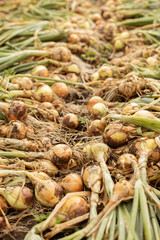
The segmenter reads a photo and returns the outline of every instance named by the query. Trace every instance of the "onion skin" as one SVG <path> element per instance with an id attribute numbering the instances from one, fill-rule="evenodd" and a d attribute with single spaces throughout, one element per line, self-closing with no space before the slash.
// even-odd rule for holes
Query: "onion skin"
<path id="1" fill-rule="evenodd" d="M 101 121 L 97 119 L 97 120 L 92 121 L 90 125 L 88 131 L 89 129 L 89 135 L 92 136 L 97 136 L 101 135 L 102 131 L 100 128 L 100 125 Z"/>
<path id="2" fill-rule="evenodd" d="M 66 115 L 65 115 L 63 119 L 63 124 L 69 128 L 74 129 L 76 129 L 79 125 L 78 117 L 74 114 L 70 113 Z"/>
<path id="3" fill-rule="evenodd" d="M 19 86 L 19 88 L 17 89 L 29 90 L 33 89 L 34 85 L 31 79 L 27 77 L 17 77 L 19 78 L 15 78 L 10 81 L 14 84 L 18 84 Z"/>
<path id="4" fill-rule="evenodd" d="M 70 197 L 64 204 L 60 210 L 59 213 L 65 214 L 65 215 L 67 214 L 69 218 L 75 218 L 84 214 L 88 212 L 89 210 L 87 202 L 81 197 L 79 196 L 72 196 L 74 197 Z"/>
<path id="5" fill-rule="evenodd" d="M 69 161 L 72 157 L 72 149 L 68 146 L 65 144 L 58 144 L 56 145 L 52 148 L 51 153 L 53 161 L 56 165 L 56 166 L 64 168 L 67 166 Z"/>
<path id="6" fill-rule="evenodd" d="M 63 62 L 69 62 L 71 59 L 71 53 L 69 49 L 65 47 L 61 46 L 57 47 L 56 47 L 51 50 L 50 53 L 51 58 L 58 61 Z"/>
<path id="7" fill-rule="evenodd" d="M 70 192 L 75 192 L 82 191 L 83 189 L 83 184 L 81 176 L 75 173 L 70 173 L 72 174 L 69 174 L 62 180 L 61 185 L 65 190 L 65 191 Z"/>
<path id="8" fill-rule="evenodd" d="M 66 79 L 71 82 L 78 82 L 78 76 L 74 73 L 69 73 L 66 75 Z"/>
<path id="9" fill-rule="evenodd" d="M 56 121 L 59 116 L 59 114 L 57 110 L 56 110 L 52 104 L 53 103 L 48 102 L 44 102 L 40 104 L 38 109 L 37 110 L 43 117 L 44 119 L 48 119 L 52 121 Z"/>
<path id="10" fill-rule="evenodd" d="M 100 103 L 104 103 L 103 99 L 102 98 L 98 96 L 95 96 L 91 98 L 88 102 L 88 103 L 87 107 L 90 112 L 91 110 L 95 104 Z"/>
<path id="11" fill-rule="evenodd" d="M 101 185 L 100 181 L 101 177 L 101 168 L 97 165 L 92 165 L 94 166 L 89 166 L 86 168 L 85 169 L 83 175 L 83 180 L 86 187 L 92 190 L 95 190 L 93 189 L 97 188 L 97 184 L 100 185 Z"/>
<path id="12" fill-rule="evenodd" d="M 132 162 L 134 161 L 138 162 L 137 158 L 132 154 L 126 153 L 128 154 L 124 154 L 119 157 L 117 161 L 118 168 L 122 170 L 122 169 L 126 169 L 126 170 L 131 168 L 132 166 Z"/>
<path id="13" fill-rule="evenodd" d="M 25 119 L 25 118 L 27 114 L 27 108 L 24 102 L 18 101 L 13 101 L 11 105 L 10 105 L 7 103 L 0 103 L 0 107 L 1 109 L 4 113 L 8 121 L 17 120 L 21 120 Z"/>
<path id="14" fill-rule="evenodd" d="M 52 207 L 56 205 L 60 200 L 62 196 L 63 192 L 63 190 L 60 185 L 55 182 L 56 181 L 50 180 L 45 180 L 44 182 L 42 181 L 36 183 L 35 188 L 35 195 L 36 199 L 40 202 L 41 205 L 48 207 Z"/>
<path id="15" fill-rule="evenodd" d="M 8 205 L 7 202 L 3 196 L 0 196 L 0 216 L 2 216 L 3 215 L 1 211 L 1 208 L 5 214 L 6 212 L 7 214 L 8 209 Z"/>
<path id="16" fill-rule="evenodd" d="M 106 114 L 107 110 L 104 103 L 97 103 L 92 107 L 91 112 L 92 116 L 95 118 L 100 118 Z"/>
<path id="17" fill-rule="evenodd" d="M 32 75 L 44 77 L 48 77 L 49 73 L 47 68 L 46 67 L 42 65 L 39 65 L 37 66 L 33 69 L 31 73 L 32 73 Z"/>
<path id="18" fill-rule="evenodd" d="M 125 144 L 129 141 L 129 134 L 124 130 L 123 125 L 119 124 L 115 124 L 107 126 L 103 134 L 103 138 L 104 142 L 110 146 L 111 147 L 116 148 L 121 146 Z"/>
<path id="19" fill-rule="evenodd" d="M 141 117 L 149 119 L 156 119 L 156 118 L 153 113 L 150 112 L 146 110 L 140 110 L 136 112 L 133 116 L 137 117 Z"/>
<path id="20" fill-rule="evenodd" d="M 53 93 L 51 88 L 47 85 L 42 83 L 43 84 L 41 84 L 37 87 L 37 91 L 34 92 L 34 97 L 37 101 L 42 102 L 52 102 L 53 98 Z"/>
<path id="21" fill-rule="evenodd" d="M 10 206 L 16 210 L 24 210 L 31 207 L 33 204 L 33 192 L 27 187 L 16 186 L 12 187 L 7 187 L 3 190 L 2 194 L 0 190 L 0 194 L 4 196 L 4 197 L 7 201 Z"/>
<path id="22" fill-rule="evenodd" d="M 54 83 L 51 87 L 52 91 L 59 97 L 65 99 L 67 98 L 69 93 L 68 86 L 66 84 L 61 82 L 56 82 L 58 83 Z"/>

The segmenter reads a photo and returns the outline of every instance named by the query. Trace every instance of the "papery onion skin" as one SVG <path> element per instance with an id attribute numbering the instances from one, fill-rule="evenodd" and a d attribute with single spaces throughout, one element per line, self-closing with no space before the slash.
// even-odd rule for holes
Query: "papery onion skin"
<path id="1" fill-rule="evenodd" d="M 50 53 L 52 59 L 62 62 L 69 62 L 71 59 L 71 53 L 69 49 L 65 47 L 61 46 L 57 47 L 56 47 L 51 50 Z"/>
<path id="2" fill-rule="evenodd" d="M 94 190 L 94 184 L 95 186 L 100 179 L 101 175 L 101 168 L 97 165 L 92 165 L 87 167 L 86 167 L 83 173 L 83 179 L 84 183 L 87 188 L 91 189 L 93 188 Z"/>
<path id="3" fill-rule="evenodd" d="M 53 159 L 53 163 L 54 162 L 56 166 L 64 168 L 66 167 L 69 161 L 72 157 L 72 149 L 68 146 L 65 144 L 58 144 L 56 145 L 52 148 L 51 153 Z"/>
<path id="4" fill-rule="evenodd" d="M 19 89 L 28 90 L 29 90 L 33 89 L 34 85 L 31 79 L 27 77 L 17 77 L 19 78 L 15 78 L 10 81 L 14 84 L 18 84 L 19 85 Z"/>
<path id="5" fill-rule="evenodd" d="M 92 107 L 91 112 L 92 116 L 95 118 L 100 118 L 105 115 L 107 111 L 106 107 L 104 103 L 97 103 Z"/>
<path id="6" fill-rule="evenodd" d="M 89 130 L 89 135 L 92 136 L 97 136 L 101 135 L 102 131 L 99 126 L 100 126 L 100 122 L 101 124 L 100 120 L 97 119 L 97 120 L 92 121 L 89 127 L 88 132 Z"/>
<path id="7" fill-rule="evenodd" d="M 27 187 L 16 186 L 12 187 L 6 187 L 3 192 L 3 195 L 4 197 L 7 201 L 9 205 L 13 208 L 17 210 L 24 210 L 31 207 L 33 204 L 33 192 Z"/>
<path id="8" fill-rule="evenodd" d="M 95 104 L 100 103 L 104 103 L 103 99 L 102 98 L 98 96 L 95 96 L 91 98 L 88 102 L 88 103 L 87 107 L 90 112 L 91 110 Z"/>
<path id="9" fill-rule="evenodd" d="M 40 202 L 41 205 L 48 207 L 52 207 L 56 205 L 60 200 L 62 196 L 63 192 L 63 190 L 61 186 L 54 181 L 52 180 L 45 180 L 44 182 L 42 181 L 36 183 L 35 188 L 35 195 L 36 199 Z"/>
<path id="10" fill-rule="evenodd" d="M 46 67 L 42 65 L 39 65 L 37 66 L 33 69 L 31 73 L 36 76 L 47 77 L 48 77 L 49 73 L 47 68 Z"/>
<path id="11" fill-rule="evenodd" d="M 132 166 L 132 161 L 134 161 L 138 162 L 137 158 L 132 154 L 127 153 L 122 155 L 118 158 L 117 162 L 118 168 L 121 169 L 130 169 Z"/>
<path id="12" fill-rule="evenodd" d="M 67 192 L 75 192 L 82 191 L 83 189 L 83 182 L 81 176 L 75 173 L 70 173 L 72 174 L 69 174 L 62 180 L 61 185 Z"/>
<path id="13" fill-rule="evenodd" d="M 51 88 L 47 85 L 42 83 L 43 84 L 39 84 L 36 91 L 35 90 L 34 97 L 35 99 L 40 102 L 52 102 L 53 98 L 53 93 Z"/>
<path id="14" fill-rule="evenodd" d="M 51 87 L 52 90 L 58 97 L 66 99 L 68 97 L 69 91 L 68 87 L 65 83 L 61 82 L 56 82 L 58 83 L 54 83 Z"/>
<path id="15" fill-rule="evenodd" d="M 139 117 L 150 119 L 156 119 L 156 118 L 153 113 L 149 112 L 151 111 L 144 110 L 140 110 L 138 111 L 132 116 Z"/>
<path id="16" fill-rule="evenodd" d="M 69 128 L 74 129 L 76 129 L 79 125 L 78 117 L 74 114 L 70 113 L 68 114 L 66 114 L 63 119 L 63 124 Z"/>
<path id="17" fill-rule="evenodd" d="M 69 218 L 75 218 L 84 214 L 88 212 L 89 210 L 87 202 L 81 197 L 79 196 L 72 196 L 74 197 L 70 197 L 65 203 L 62 207 L 59 212 L 62 213 L 67 214 Z"/>

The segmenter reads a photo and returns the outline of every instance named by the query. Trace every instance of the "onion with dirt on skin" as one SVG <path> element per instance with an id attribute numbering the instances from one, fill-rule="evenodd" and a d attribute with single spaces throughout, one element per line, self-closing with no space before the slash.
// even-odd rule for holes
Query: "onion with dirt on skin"
<path id="1" fill-rule="evenodd" d="M 33 69 L 31 73 L 32 73 L 32 75 L 44 77 L 48 77 L 49 73 L 47 68 L 46 67 L 42 65 L 39 65 L 37 66 Z"/>
<path id="2" fill-rule="evenodd" d="M 38 85 L 37 89 L 34 93 L 34 97 L 37 101 L 42 102 L 52 102 L 53 98 L 53 93 L 51 87 L 45 84 L 42 83 Z"/>
<path id="3" fill-rule="evenodd" d="M 64 177 L 61 183 L 61 185 L 65 190 L 67 192 L 75 192 L 82 191 L 83 189 L 83 184 L 81 176 L 75 173 L 70 173 L 72 174 L 68 174 L 65 178 Z"/>
<path id="4" fill-rule="evenodd" d="M 1 186 L 0 191 L 0 195 L 2 195 L 6 200 L 11 207 L 17 210 L 24 210 L 31 207 L 33 204 L 33 193 L 30 188 L 29 188 L 25 186 L 24 187 L 20 186 L 6 186 L 2 188 Z"/>
<path id="5" fill-rule="evenodd" d="M 56 47 L 55 47 L 50 51 L 50 55 L 52 59 L 62 62 L 69 62 L 71 59 L 71 54 L 70 50 L 66 47 L 60 46 Z"/>
<path id="6" fill-rule="evenodd" d="M 40 104 L 37 109 L 38 113 L 42 115 L 44 119 L 48 119 L 52 121 L 56 121 L 58 119 L 59 115 L 58 111 L 54 108 L 53 104 L 49 102 L 44 102 Z"/>
<path id="7" fill-rule="evenodd" d="M 75 82 L 78 82 L 78 76 L 74 73 L 68 73 L 66 76 L 67 81 L 73 82 L 77 83 Z"/>
<path id="8" fill-rule="evenodd" d="M 54 94 L 55 93 L 58 97 L 66 99 L 68 97 L 69 91 L 68 87 L 65 83 L 61 82 L 56 82 L 58 83 L 54 83 L 51 87 L 51 88 Z"/>
<path id="9" fill-rule="evenodd" d="M 68 114 L 66 114 L 63 119 L 63 124 L 67 127 L 72 129 L 76 129 L 79 125 L 78 117 L 74 114 L 70 113 Z"/>
<path id="10" fill-rule="evenodd" d="M 3 102 L 0 102 L 0 109 L 5 115 L 8 121 L 17 120 L 22 120 L 26 117 L 27 113 L 27 108 L 25 103 L 21 101 L 13 101 L 11 104 Z"/>
<path id="11" fill-rule="evenodd" d="M 127 153 L 122 155 L 118 158 L 117 163 L 117 164 L 120 169 L 124 169 L 126 170 L 131 168 L 132 167 L 132 163 L 133 161 L 138 162 L 137 158 L 132 154 Z"/>
<path id="12" fill-rule="evenodd" d="M 112 67 L 107 66 L 103 65 L 105 66 L 101 66 L 98 71 L 98 72 L 100 76 L 100 77 L 105 78 L 111 78 L 113 74 L 113 72 L 111 68 Z"/>
<path id="13" fill-rule="evenodd" d="M 31 79 L 27 77 L 16 77 L 18 78 L 13 78 L 11 81 L 11 83 L 19 85 L 18 86 L 17 90 L 18 89 L 30 90 L 33 89 L 34 85 Z"/>
<path id="14" fill-rule="evenodd" d="M 101 135 L 102 131 L 100 128 L 101 121 L 97 119 L 93 121 L 92 121 L 88 129 L 90 137 L 91 136 L 97 136 Z"/>
<path id="15" fill-rule="evenodd" d="M 107 112 L 107 109 L 104 103 L 97 103 L 92 107 L 91 111 L 91 115 L 95 118 L 100 118 L 104 116 Z"/>
<path id="16" fill-rule="evenodd" d="M 8 205 L 6 199 L 2 196 L 0 196 L 0 216 L 3 215 L 2 212 L 3 210 L 4 213 L 7 213 L 8 209 Z M 2 210 L 2 211 L 1 211 L 1 210 Z"/>
<path id="17" fill-rule="evenodd" d="M 90 112 L 91 110 L 95 104 L 100 103 L 104 103 L 104 101 L 101 97 L 97 96 L 92 96 L 94 97 L 90 98 L 90 101 L 89 99 L 87 107 Z"/>
<path id="18" fill-rule="evenodd" d="M 68 146 L 65 144 L 58 144 L 56 145 L 52 148 L 51 153 L 53 161 L 56 165 L 56 166 L 64 168 L 66 167 L 69 161 L 72 157 L 72 149 Z"/>

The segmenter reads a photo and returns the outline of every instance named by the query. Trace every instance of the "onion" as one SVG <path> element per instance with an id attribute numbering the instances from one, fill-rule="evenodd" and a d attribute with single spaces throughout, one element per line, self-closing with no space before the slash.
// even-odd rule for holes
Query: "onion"
<path id="1" fill-rule="evenodd" d="M 136 91 L 141 91 L 139 90 L 144 89 L 145 85 L 145 83 L 143 79 L 140 80 L 142 81 L 138 81 L 138 80 L 131 77 L 127 79 L 125 79 L 122 81 L 120 83 L 118 87 L 119 92 L 124 96 L 126 97 L 130 97 L 135 95 L 136 93 Z"/>
<path id="2" fill-rule="evenodd" d="M 140 117 L 148 119 L 156 119 L 156 117 L 154 116 L 155 115 L 150 112 L 146 110 L 140 110 L 136 112 L 133 116 L 138 117 Z"/>
<path id="3" fill-rule="evenodd" d="M 75 114 L 69 113 L 70 114 L 66 114 L 63 119 L 63 124 L 69 128 L 74 129 L 76 129 L 78 127 L 79 123 L 78 118 Z"/>
<path id="4" fill-rule="evenodd" d="M 32 73 L 32 75 L 44 77 L 48 77 L 49 73 L 47 68 L 46 67 L 42 65 L 39 65 L 37 66 L 33 69 L 31 73 Z"/>
<path id="5" fill-rule="evenodd" d="M 113 73 L 111 67 L 107 66 L 103 66 L 99 68 L 98 72 L 100 76 L 101 77 L 103 78 L 110 77 L 108 78 L 112 77 Z"/>
<path id="6" fill-rule="evenodd" d="M 87 107 L 90 112 L 91 110 L 95 104 L 100 103 L 104 103 L 103 99 L 102 98 L 98 96 L 95 96 L 91 98 L 88 102 L 88 103 Z"/>
<path id="7" fill-rule="evenodd" d="M 38 106 L 38 107 L 37 111 L 42 115 L 44 119 L 48 119 L 52 121 L 54 121 L 59 117 L 59 113 L 58 112 L 54 107 L 52 103 L 48 102 L 44 102 L 42 103 Z"/>
<path id="8" fill-rule="evenodd" d="M 72 43 L 76 43 L 80 42 L 80 39 L 78 35 L 74 34 L 70 34 L 68 37 L 68 41 Z"/>
<path id="9" fill-rule="evenodd" d="M 86 187 L 93 190 L 94 191 L 96 187 L 97 189 L 97 182 L 99 182 L 98 184 L 100 189 L 101 182 L 102 181 L 100 181 L 102 177 L 101 174 L 101 168 L 99 166 L 95 165 L 92 166 L 89 166 L 85 168 L 83 175 L 83 180 Z"/>
<path id="10" fill-rule="evenodd" d="M 51 161 L 47 160 L 35 160 L 37 161 L 27 162 L 23 161 L 24 165 L 29 169 L 39 170 L 44 172 L 48 174 L 50 176 L 52 176 L 58 173 L 58 169 L 57 168 Z"/>
<path id="11" fill-rule="evenodd" d="M 84 214 L 88 212 L 89 211 L 87 202 L 81 197 L 79 196 L 74 196 L 72 197 L 71 197 L 67 200 L 59 211 L 59 213 L 65 214 L 66 216 L 66 213 L 69 218 L 75 218 Z"/>
<path id="12" fill-rule="evenodd" d="M 52 90 L 58 97 L 66 99 L 64 98 L 68 98 L 67 97 L 69 93 L 69 90 L 67 85 L 65 83 L 61 82 L 56 82 L 58 83 L 54 83 L 51 87 Z"/>
<path id="13" fill-rule="evenodd" d="M 137 104 L 135 103 L 129 103 L 125 105 L 122 109 L 122 113 L 129 113 L 133 110 L 137 110 L 141 107 Z"/>
<path id="14" fill-rule="evenodd" d="M 62 196 L 63 191 L 60 185 L 55 182 L 56 181 L 50 180 L 45 180 L 43 181 L 37 181 L 35 185 L 35 196 L 38 201 L 39 201 L 41 205 L 48 207 L 52 207 L 60 201 L 60 199 Z"/>
<path id="15" fill-rule="evenodd" d="M 119 157 L 117 161 L 117 164 L 120 169 L 128 169 L 132 167 L 132 162 L 134 161 L 138 162 L 137 158 L 132 154 L 126 153 L 128 154 L 124 154 Z"/>
<path id="16" fill-rule="evenodd" d="M 91 112 L 92 116 L 95 118 L 100 118 L 106 114 L 107 110 L 106 106 L 104 105 L 106 104 L 99 102 L 101 103 L 97 103 L 92 107 Z"/>
<path id="17" fill-rule="evenodd" d="M 12 78 L 11 83 L 16 84 L 20 85 L 19 86 L 18 90 L 19 89 L 29 90 L 33 89 L 34 84 L 33 83 L 31 79 L 27 77 L 18 77 L 13 79 Z"/>
<path id="18" fill-rule="evenodd" d="M 8 205 L 4 197 L 2 196 L 0 196 L 0 216 L 3 215 L 1 209 L 2 209 L 4 213 L 7 213 L 8 209 Z"/>
<path id="19" fill-rule="evenodd" d="M 64 103 L 59 99 L 55 100 L 52 102 L 52 103 L 54 107 L 57 111 L 61 111 L 64 107 Z"/>
<path id="20" fill-rule="evenodd" d="M 91 81 L 94 81 L 92 82 L 99 80 L 100 77 L 99 72 L 96 72 L 92 74 L 91 77 Z"/>
<path id="21" fill-rule="evenodd" d="M 121 146 L 125 144 L 129 141 L 129 133 L 124 130 L 123 125 L 119 124 L 113 124 L 111 125 L 110 125 L 106 127 L 104 132 L 103 134 L 103 138 L 104 142 L 108 144 L 111 147 L 116 148 Z"/>
<path id="22" fill-rule="evenodd" d="M 34 94 L 34 98 L 38 101 L 43 102 L 52 102 L 53 98 L 53 93 L 51 87 L 48 86 L 48 85 L 41 83 L 37 88 L 37 89 Z"/>
<path id="23" fill-rule="evenodd" d="M 125 31 L 121 33 L 120 36 L 121 39 L 125 39 L 129 38 L 130 35 L 128 31 Z"/>
<path id="24" fill-rule="evenodd" d="M 66 167 L 66 166 L 71 158 L 72 158 L 72 149 L 68 146 L 65 144 L 58 144 L 56 145 L 52 148 L 51 153 L 54 163 L 58 166 L 63 168 Z"/>
<path id="25" fill-rule="evenodd" d="M 150 57 L 146 59 L 146 61 L 149 67 L 153 68 L 157 66 L 159 62 L 157 58 L 157 56 L 152 56 L 154 57 Z"/>
<path id="26" fill-rule="evenodd" d="M 78 82 L 78 76 L 74 73 L 68 73 L 66 76 L 67 80 L 71 82 Z"/>
<path id="27" fill-rule="evenodd" d="M 65 47 L 61 46 L 57 47 L 56 47 L 51 50 L 50 55 L 52 59 L 63 62 L 69 62 L 71 59 L 71 53 L 69 49 Z"/>
<path id="28" fill-rule="evenodd" d="M 115 49 L 118 50 L 118 51 L 123 49 L 125 45 L 123 41 L 119 39 L 117 39 L 114 44 Z"/>
<path id="29" fill-rule="evenodd" d="M 70 64 L 72 65 L 68 65 L 64 66 L 62 70 L 66 73 L 73 73 L 80 74 L 80 69 L 78 65 L 76 64 Z"/>
<path id="30" fill-rule="evenodd" d="M 9 205 L 13 208 L 17 210 L 24 210 L 31 207 L 33 204 L 33 194 L 31 190 L 27 187 L 16 186 L 10 187 L 12 186 L 7 186 L 4 188 L 0 188 L 0 195 L 2 195 L 7 201 Z"/>
<path id="31" fill-rule="evenodd" d="M 89 129 L 89 135 L 92 136 L 97 136 L 101 135 L 102 131 L 99 127 L 101 122 L 100 120 L 95 120 L 93 121 L 92 121 L 90 125 L 88 131 Z"/>
<path id="32" fill-rule="evenodd" d="M 0 126 L 0 135 L 4 137 L 10 138 L 23 139 L 26 137 L 27 128 L 22 122 L 18 121 L 11 121 L 6 125 L 4 125 Z"/>
<path id="33" fill-rule="evenodd" d="M 75 173 L 70 173 L 72 174 L 69 174 L 62 180 L 61 185 L 67 192 L 75 192 L 82 191 L 83 189 L 83 184 L 81 176 Z"/>
<path id="34" fill-rule="evenodd" d="M 15 120 L 22 120 L 26 117 L 27 113 L 27 108 L 24 102 L 18 101 L 14 101 L 10 104 L 2 102 L 0 102 L 0 111 L 1 109 L 4 113 L 8 121 Z"/>

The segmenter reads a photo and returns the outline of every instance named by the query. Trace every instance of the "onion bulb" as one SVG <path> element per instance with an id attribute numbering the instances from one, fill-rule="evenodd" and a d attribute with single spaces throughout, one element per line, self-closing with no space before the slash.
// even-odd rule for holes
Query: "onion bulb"
<path id="1" fill-rule="evenodd" d="M 79 123 L 78 118 L 75 114 L 69 113 L 70 114 L 66 114 L 63 119 L 63 124 L 69 128 L 74 129 L 76 129 L 78 127 Z"/>
<path id="2" fill-rule="evenodd" d="M 118 158 L 117 163 L 118 167 L 121 169 L 126 169 L 126 170 L 131 168 L 132 166 L 132 162 L 134 161 L 138 162 L 137 158 L 132 154 L 127 153 L 122 155 Z"/>
<path id="3" fill-rule="evenodd" d="M 24 102 L 20 101 L 14 101 L 10 104 L 2 102 L 0 102 L 0 111 L 1 109 L 4 113 L 8 121 L 15 120 L 22 120 L 26 117 L 27 113 L 27 108 Z"/>
<path id="4" fill-rule="evenodd" d="M 107 66 L 103 65 L 105 66 L 101 66 L 98 71 L 98 72 L 100 76 L 100 77 L 104 78 L 108 78 L 112 77 L 113 73 L 112 69 L 110 68 L 112 67 Z"/>
<path id="5" fill-rule="evenodd" d="M 64 103 L 59 99 L 57 99 L 52 102 L 52 103 L 54 107 L 57 111 L 61 111 L 64 107 Z"/>
<path id="6" fill-rule="evenodd" d="M 37 101 L 44 102 L 52 102 L 53 98 L 53 93 L 51 87 L 50 87 L 47 85 L 42 83 L 38 85 L 37 89 L 34 93 L 34 97 Z"/>
<path id="7" fill-rule="evenodd" d="M 37 66 L 33 69 L 31 73 L 32 73 L 32 75 L 44 77 L 48 77 L 49 73 L 47 68 L 46 67 L 42 65 L 39 65 Z"/>
<path id="8" fill-rule="evenodd" d="M 91 77 L 90 77 L 92 82 L 99 80 L 100 77 L 99 72 L 96 72 L 92 74 Z"/>
<path id="9" fill-rule="evenodd" d="M 0 195 L 2 195 L 7 201 L 9 205 L 13 208 L 17 210 L 24 210 L 31 207 L 33 204 L 33 193 L 30 188 L 29 188 L 25 186 L 23 187 L 19 186 L 15 186 L 11 187 L 12 186 L 7 186 L 4 188 L 0 188 Z"/>
<path id="10" fill-rule="evenodd" d="M 147 110 L 140 110 L 136 112 L 133 116 L 138 117 L 140 117 L 148 119 L 156 119 L 156 118 L 153 113 L 152 113 Z"/>
<path id="11" fill-rule="evenodd" d="M 33 89 L 34 85 L 31 79 L 27 77 L 18 77 L 13 79 L 12 78 L 11 83 L 16 84 L 18 84 L 19 88 L 18 89 L 30 90 Z"/>
<path id="12" fill-rule="evenodd" d="M 90 112 L 91 110 L 95 104 L 100 103 L 104 103 L 104 102 L 102 98 L 98 96 L 93 96 L 88 102 L 88 103 L 87 107 Z"/>
<path id="13" fill-rule="evenodd" d="M 73 73 L 80 74 L 80 69 L 78 65 L 76 64 L 72 64 L 64 66 L 62 70 L 66 73 Z"/>
<path id="14" fill-rule="evenodd" d="M 150 57 L 146 59 L 146 61 L 148 65 L 148 67 L 149 67 L 153 68 L 157 66 L 159 62 L 157 58 L 157 56 L 152 56 L 154 57 Z"/>
<path id="15" fill-rule="evenodd" d="M 50 51 L 50 55 L 52 59 L 63 62 L 69 62 L 71 59 L 71 53 L 70 51 L 67 47 L 59 46 L 54 48 Z"/>
<path id="16" fill-rule="evenodd" d="M 123 41 L 119 39 L 117 39 L 114 44 L 115 49 L 118 50 L 118 51 L 123 49 L 125 45 Z"/>
<path id="17" fill-rule="evenodd" d="M 106 106 L 104 105 L 106 104 L 99 102 L 101 103 L 97 103 L 92 107 L 91 112 L 92 116 L 95 118 L 100 118 L 106 114 L 107 110 Z"/>
<path id="18" fill-rule="evenodd" d="M 86 187 L 92 190 L 96 189 L 95 188 L 95 184 L 96 186 L 98 181 L 100 186 L 100 179 L 102 178 L 101 173 L 101 168 L 99 166 L 95 165 L 91 166 L 93 165 L 86 167 L 83 174 L 83 180 Z"/>
<path id="19" fill-rule="evenodd" d="M 56 165 L 57 166 L 64 168 L 66 167 L 69 161 L 72 157 L 72 149 L 68 146 L 65 144 L 58 144 L 54 146 L 51 151 L 52 158 L 54 162 Z"/>
<path id="20" fill-rule="evenodd" d="M 56 121 L 56 120 L 59 116 L 59 115 L 58 111 L 54 108 L 53 104 L 49 102 L 44 102 L 39 105 L 37 111 L 40 112 L 38 113 L 42 115 L 44 119 L 48 119 L 52 121 Z"/>
<path id="21" fill-rule="evenodd" d="M 0 196 L 0 216 L 3 215 L 1 209 L 2 209 L 5 214 L 8 210 L 8 206 L 7 202 L 3 196 Z"/>
<path id="22" fill-rule="evenodd" d="M 70 192 L 75 192 L 82 191 L 83 189 L 83 184 L 81 176 L 75 173 L 70 173 L 72 174 L 69 174 L 62 180 L 61 185 L 65 190 L 65 191 Z"/>
<path id="23" fill-rule="evenodd" d="M 50 180 L 45 180 L 43 181 L 37 181 L 35 185 L 35 196 L 38 201 L 42 205 L 48 207 L 52 207 L 56 205 L 60 200 L 60 199 L 62 196 L 63 191 L 60 185 L 55 182 L 56 181 Z"/>
<path id="24" fill-rule="evenodd" d="M 104 142 L 108 144 L 111 147 L 116 148 L 121 146 L 125 144 L 129 141 L 129 133 L 128 133 L 124 130 L 123 125 L 119 124 L 114 124 L 110 125 L 106 127 L 104 132 L 103 134 L 103 138 Z"/>
<path id="25" fill-rule="evenodd" d="M 92 121 L 88 129 L 90 137 L 91 136 L 97 136 L 101 135 L 102 131 L 99 126 L 100 126 L 101 121 L 97 119 L 97 120 Z"/>
<path id="26" fill-rule="evenodd" d="M 80 42 L 80 39 L 78 35 L 77 34 L 73 34 L 73 33 L 68 36 L 68 41 L 72 43 L 76 43 Z"/>
<path id="27" fill-rule="evenodd" d="M 66 76 L 67 80 L 71 82 L 78 82 L 78 76 L 74 73 L 68 73 Z"/>
<path id="28" fill-rule="evenodd" d="M 79 216 L 83 215 L 89 211 L 88 205 L 84 198 L 83 198 L 79 196 L 72 196 L 74 197 L 70 197 L 64 204 L 58 213 L 61 213 L 66 215 L 70 218 L 75 218 Z"/>
<path id="29" fill-rule="evenodd" d="M 65 83 L 61 82 L 56 82 L 58 83 L 54 83 L 51 87 L 52 90 L 58 97 L 66 99 L 64 98 L 68 98 L 67 97 L 69 93 L 69 90 L 67 85 Z"/>
<path id="30" fill-rule="evenodd" d="M 136 103 L 129 103 L 122 108 L 122 113 L 127 114 L 125 113 L 129 113 L 133 110 L 137 110 L 141 107 Z"/>

